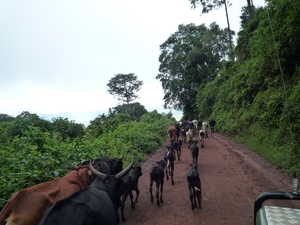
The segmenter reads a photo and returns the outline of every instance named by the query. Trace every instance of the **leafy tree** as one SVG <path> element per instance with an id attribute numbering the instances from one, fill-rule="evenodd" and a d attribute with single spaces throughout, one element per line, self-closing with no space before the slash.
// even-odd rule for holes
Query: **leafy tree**
<path id="1" fill-rule="evenodd" d="M 24 111 L 13 120 L 13 123 L 14 125 L 11 131 L 11 136 L 22 136 L 25 130 L 27 130 L 29 126 L 32 126 L 37 127 L 43 132 L 47 131 L 51 132 L 52 130 L 52 125 L 50 121 L 46 120 L 41 118 L 35 114 L 32 114 L 27 111 Z"/>
<path id="2" fill-rule="evenodd" d="M 194 105 L 196 101 L 196 96 L 198 92 L 199 85 L 203 83 L 204 84 L 213 80 L 218 75 L 222 60 L 228 57 L 229 51 L 227 37 L 225 30 L 220 29 L 216 23 L 212 23 L 208 28 L 203 24 L 199 26 L 195 26 L 194 24 L 184 25 L 179 25 L 178 31 L 171 35 L 164 43 L 160 45 L 161 53 L 159 57 L 160 66 L 159 69 L 159 74 L 155 77 L 161 81 L 164 92 L 164 108 L 172 107 L 176 110 L 182 110 L 184 114 L 189 114 L 188 117 L 195 118 L 198 114 L 196 107 Z"/>
<path id="3" fill-rule="evenodd" d="M 117 101 L 122 101 L 128 104 L 138 98 L 138 95 L 135 94 L 135 92 L 138 92 L 143 84 L 143 81 L 139 81 L 137 76 L 133 73 L 128 73 L 130 74 L 118 74 L 109 80 L 109 83 L 107 84 L 108 88 L 108 92 L 114 96 L 119 100 Z"/>
<path id="4" fill-rule="evenodd" d="M 2 144 L 7 143 L 12 139 L 11 132 L 13 128 L 14 124 L 11 122 L 1 122 L 0 125 L 0 143 Z"/>
<path id="5" fill-rule="evenodd" d="M 10 122 L 14 120 L 15 118 L 6 114 L 4 114 L 0 113 L 0 122 Z"/>
<path id="6" fill-rule="evenodd" d="M 232 40 L 230 28 L 230 24 L 228 16 L 227 4 L 231 5 L 231 3 L 229 1 L 225 0 L 189 0 L 191 3 L 193 8 L 196 8 L 196 4 L 199 3 L 201 3 L 202 7 L 202 13 L 207 13 L 214 9 L 217 9 L 223 6 L 224 4 L 225 8 L 226 16 L 228 28 L 228 32 L 230 49 L 232 50 Z M 247 0 L 248 2 L 251 0 Z"/>
<path id="7" fill-rule="evenodd" d="M 53 130 L 54 134 L 56 132 L 60 134 L 62 136 L 63 140 L 70 139 L 68 138 L 73 139 L 79 137 L 83 137 L 84 133 L 84 126 L 83 124 L 79 124 L 74 121 L 69 121 L 68 118 L 56 117 L 58 118 L 52 118 L 53 124 Z"/>
<path id="8" fill-rule="evenodd" d="M 110 109 L 107 117 L 104 113 L 96 117 L 94 120 L 90 121 L 90 125 L 87 128 L 87 133 L 91 135 L 94 139 L 100 136 L 105 133 L 111 132 L 117 128 L 120 125 L 127 122 L 131 121 L 129 114 L 119 113 Z"/>
<path id="9" fill-rule="evenodd" d="M 137 102 L 135 103 L 119 105 L 115 107 L 113 107 L 113 112 L 120 113 L 129 114 L 131 120 L 135 121 L 139 121 L 142 115 L 146 113 L 147 113 L 147 111 L 144 106 Z"/>

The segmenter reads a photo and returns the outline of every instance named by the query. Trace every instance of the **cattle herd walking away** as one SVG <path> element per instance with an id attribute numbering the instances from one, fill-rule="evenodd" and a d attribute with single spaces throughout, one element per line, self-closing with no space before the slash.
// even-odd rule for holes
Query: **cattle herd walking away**
<path id="1" fill-rule="evenodd" d="M 119 158 L 113 158 L 103 157 L 98 159 L 94 159 L 93 162 L 87 161 L 81 163 L 76 166 L 72 165 L 73 169 L 65 176 L 21 190 L 13 194 L 0 213 L 0 225 L 30 225 L 79 224 L 94 225 L 98 224 L 113 225 L 122 221 L 126 221 L 124 213 L 125 203 L 129 195 L 131 203 L 130 205 L 133 209 L 138 201 L 139 193 L 138 184 L 139 178 L 143 175 L 141 166 L 133 165 L 133 159 L 127 167 L 123 170 L 123 157 Z M 215 132 L 215 120 L 211 119 L 207 122 L 202 122 L 197 120 L 180 122 L 170 125 L 167 130 L 168 137 L 171 144 L 166 146 L 167 149 L 162 158 L 157 164 L 153 166 L 150 172 L 150 185 L 149 189 L 150 199 L 153 204 L 154 199 L 153 190 L 153 183 L 155 183 L 155 195 L 156 203 L 159 207 L 163 201 L 163 189 L 165 176 L 174 185 L 175 162 L 181 160 L 181 146 L 186 143 L 191 153 L 190 163 L 191 168 L 187 172 L 187 183 L 192 211 L 196 208 L 201 208 L 202 195 L 201 182 L 200 176 L 197 167 L 199 164 L 198 158 L 201 148 L 204 148 L 204 139 L 208 137 L 208 126 L 210 126 L 211 132 Z M 120 218 L 118 211 L 119 207 L 121 211 Z M 135 192 L 135 200 L 133 197 L 133 192 Z M 197 139 L 199 136 L 199 143 Z"/>

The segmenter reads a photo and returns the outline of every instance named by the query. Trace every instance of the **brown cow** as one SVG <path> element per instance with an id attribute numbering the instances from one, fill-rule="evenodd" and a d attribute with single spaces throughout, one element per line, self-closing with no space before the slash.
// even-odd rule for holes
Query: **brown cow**
<path id="1" fill-rule="evenodd" d="M 176 141 L 177 134 L 177 130 L 175 126 L 176 125 L 170 125 L 168 128 L 167 132 L 168 134 L 169 139 L 170 138 L 171 143 L 172 145 L 175 139 Z"/>
<path id="2" fill-rule="evenodd" d="M 41 183 L 14 193 L 11 197 L 10 200 L 4 207 L 0 213 L 0 225 L 4 225 L 6 220 L 8 225 L 38 225 L 45 211 L 48 206 L 57 202 L 76 192 L 89 186 L 93 181 L 93 176 L 90 170 L 89 165 L 79 166 L 78 165 L 77 169 L 70 172 L 65 176 L 61 178 L 57 178 L 51 181 Z"/>

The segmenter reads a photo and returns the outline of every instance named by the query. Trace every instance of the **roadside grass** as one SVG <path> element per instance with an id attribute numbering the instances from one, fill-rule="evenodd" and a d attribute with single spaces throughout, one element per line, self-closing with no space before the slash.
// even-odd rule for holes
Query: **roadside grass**
<path id="1" fill-rule="evenodd" d="M 288 144 L 290 143 L 283 143 L 284 141 L 280 139 L 278 133 L 269 130 L 259 129 L 255 129 L 255 132 L 251 132 L 252 129 L 249 130 L 251 131 L 246 133 L 241 133 L 235 136 L 234 139 L 242 143 L 250 149 L 258 154 L 265 159 L 270 163 L 275 166 L 290 174 L 294 172 L 300 175 L 299 165 L 299 161 L 295 160 L 292 149 L 294 148 Z"/>

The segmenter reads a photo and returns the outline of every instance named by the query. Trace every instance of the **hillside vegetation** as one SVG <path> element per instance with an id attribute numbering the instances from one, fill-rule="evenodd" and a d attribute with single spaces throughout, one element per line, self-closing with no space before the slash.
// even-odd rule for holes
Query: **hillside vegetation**
<path id="1" fill-rule="evenodd" d="M 213 117 L 217 120 L 216 130 L 225 133 L 244 143 L 272 163 L 290 173 L 296 172 L 300 174 L 299 152 L 300 142 L 300 57 L 300 1 L 270 0 L 264 8 L 250 8 L 245 6 L 240 17 L 241 21 L 241 28 L 237 35 L 237 42 L 231 52 L 227 29 L 222 29 L 214 23 L 207 27 L 203 24 L 199 26 L 192 24 L 180 25 L 177 32 L 171 35 L 161 46 L 160 64 L 159 73 L 156 78 L 160 80 L 165 93 L 164 99 L 166 107 L 173 107 L 178 110 L 183 110 L 183 120 L 199 119 L 203 121 Z M 232 30 L 231 35 L 235 34 Z"/>
<path id="2" fill-rule="evenodd" d="M 127 165 L 133 157 L 135 164 L 146 158 L 148 153 L 152 152 L 164 144 L 167 137 L 167 126 L 176 121 L 171 114 L 161 114 L 155 111 L 144 113 L 139 117 L 139 121 L 131 120 L 129 116 L 125 114 L 109 115 L 108 116 L 102 115 L 93 120 L 88 128 L 84 128 L 83 125 L 63 118 L 57 118 L 52 121 L 48 121 L 28 112 L 24 112 L 15 119 L 1 113 L 0 132 L 0 137 L 1 141 L 0 150 L 0 168 L 1 172 L 0 185 L 0 209 L 3 207 L 5 202 L 10 198 L 11 194 L 21 189 L 25 188 L 66 175 L 68 170 L 72 169 L 71 163 L 75 165 L 81 162 L 105 156 L 116 158 L 123 157 L 124 165 Z"/>

